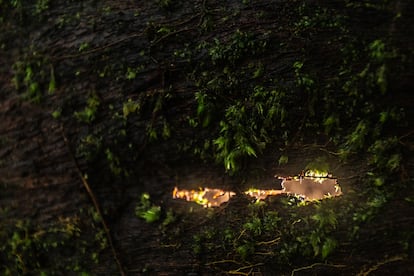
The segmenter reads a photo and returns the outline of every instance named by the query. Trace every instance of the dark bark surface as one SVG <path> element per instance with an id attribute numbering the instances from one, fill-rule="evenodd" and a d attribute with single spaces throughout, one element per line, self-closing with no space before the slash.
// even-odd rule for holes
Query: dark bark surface
<path id="1" fill-rule="evenodd" d="M 384 97 L 371 96 L 376 103 L 404 108 L 406 116 L 402 127 L 386 129 L 399 137 L 406 158 L 394 178 L 412 182 L 414 98 L 411 94 L 413 88 L 414 8 L 411 1 L 396 1 L 380 7 L 352 6 L 350 1 L 309 1 L 306 5 L 299 1 L 225 1 L 48 1 L 48 7 L 40 10 L 38 4 L 22 2 L 22 8 L 14 8 L 10 2 L 0 1 L 3 6 L 0 36 L 0 225 L 4 230 L 0 237 L 10 240 L 17 221 L 30 221 L 29 232 L 42 238 L 39 230 L 76 224 L 80 234 L 71 234 L 63 249 L 51 249 L 41 258 L 40 267 L 64 271 L 77 271 L 71 265 L 79 258 L 80 271 L 110 275 L 120 272 L 109 245 L 100 247 L 96 232 L 103 234 L 99 218 L 94 220 L 95 208 L 83 182 L 89 184 L 111 233 L 114 249 L 127 275 L 139 275 L 146 272 L 161 275 L 198 275 L 229 272 L 260 273 L 267 275 L 288 273 L 296 267 L 317 264 L 297 273 L 313 271 L 314 275 L 336 273 L 344 275 L 367 271 L 378 266 L 372 273 L 413 275 L 413 235 L 399 230 L 414 228 L 413 204 L 393 199 L 382 213 L 360 229 L 358 244 L 347 244 L 348 239 L 326 264 L 310 260 L 288 259 L 284 268 L 274 255 L 256 255 L 248 260 L 231 255 L 218 245 L 217 256 L 194 253 L 194 235 L 209 227 L 225 231 L 220 226 L 233 223 L 236 227 L 247 213 L 248 199 L 239 196 L 213 213 L 195 205 L 189 214 L 187 203 L 174 201 L 170 197 L 175 184 L 193 188 L 206 185 L 239 191 L 258 183 L 269 186 L 275 174 L 298 174 L 312 160 L 332 149 L 316 145 L 328 140 L 325 136 L 305 131 L 313 97 L 295 88 L 296 76 L 292 64 L 304 58 L 306 70 L 315 77 L 317 84 L 336 77 L 334 73 L 342 64 L 342 50 L 347 44 L 363 45 L 380 38 L 398 49 L 398 54 L 406 57 L 401 69 L 397 58 L 391 63 L 388 92 Z M 270 151 L 284 143 L 273 142 L 259 158 L 246 161 L 244 173 L 234 176 L 227 174 L 210 159 L 200 160 L 181 147 L 187 143 L 189 147 L 200 146 L 206 137 L 220 133 L 218 129 L 188 128 L 188 119 L 197 115 L 196 92 L 214 85 L 208 77 L 217 72 L 221 87 L 230 91 L 217 101 L 227 103 L 248 96 L 234 92 L 255 83 L 271 87 L 290 87 L 298 93 L 286 100 L 287 109 L 294 111 L 290 118 L 292 145 L 287 148 L 290 163 L 279 167 L 277 156 Z M 362 159 L 344 165 L 336 156 L 329 155 L 334 173 L 339 179 L 345 195 L 338 207 L 353 203 L 364 186 L 359 186 L 360 173 L 369 170 Z M 135 215 L 135 209 L 143 192 L 150 194 L 154 203 L 162 207 L 162 217 L 166 218 L 168 210 L 174 210 L 178 222 L 164 229 L 160 224 L 147 223 Z M 29 262 L 36 258 L 29 255 L 19 274 L 40 273 L 39 267 Z M 215 43 L 235 46 L 216 59 L 212 58 Z M 231 44 L 238 32 L 250 35 L 244 43 L 256 43 L 241 47 Z M 223 76 L 227 66 L 240 78 L 234 86 Z M 339 102 L 350 97 L 345 92 L 333 90 L 326 94 Z M 309 23 L 316 10 L 330 18 L 337 14 L 339 18 L 333 23 L 322 17 Z M 140 112 L 124 111 L 128 100 L 139 103 Z M 364 69 L 366 56 L 354 59 L 351 67 Z M 347 28 L 343 33 L 328 25 L 337 22 Z M 401 191 L 395 198 L 413 198 L 412 192 Z M 212 115 L 213 120 L 225 115 L 218 107 Z M 281 202 L 269 201 L 269 210 L 277 209 Z M 259 66 L 265 68 L 263 76 L 253 77 Z M 346 228 L 338 230 L 337 239 L 348 234 Z M 172 133 L 162 139 L 166 124 Z M 9 266 L 10 258 L 4 253 L 0 257 Z M 60 266 L 52 266 L 64 257 L 69 259 Z M 343 128 L 354 126 L 354 122 L 344 122 Z M 90 255 L 97 252 L 99 259 L 96 263 Z M 151 139 L 151 130 L 156 131 L 157 139 Z M 49 90 L 53 77 L 56 88 Z M 315 111 L 315 117 L 326 116 Z M 203 48 L 203 42 L 211 46 Z"/>

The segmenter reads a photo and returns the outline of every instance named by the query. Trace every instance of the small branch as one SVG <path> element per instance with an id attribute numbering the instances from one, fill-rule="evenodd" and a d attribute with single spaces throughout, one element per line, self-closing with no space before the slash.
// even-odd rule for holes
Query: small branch
<path id="1" fill-rule="evenodd" d="M 258 242 L 257 245 L 271 245 L 276 243 L 280 241 L 280 237 L 277 238 L 273 240 L 267 241 Z"/>
<path id="2" fill-rule="evenodd" d="M 335 156 L 340 156 L 340 154 L 341 153 L 337 152 L 330 151 L 323 147 L 319 147 L 319 150 Z"/>
<path id="3" fill-rule="evenodd" d="M 317 266 L 324 266 L 338 268 L 342 268 L 346 267 L 346 265 L 342 265 L 338 264 L 338 265 L 333 264 L 319 263 L 315 263 L 313 264 L 308 266 L 297 268 L 293 270 L 292 269 L 291 276 L 295 275 L 295 273 L 300 271 L 305 270 L 312 269 Z"/>
<path id="4" fill-rule="evenodd" d="M 399 137 L 400 142 L 401 140 L 413 135 L 414 135 L 414 130 L 412 130 L 407 133 Z"/>
<path id="5" fill-rule="evenodd" d="M 275 253 L 271 251 L 269 252 L 254 252 L 255 255 L 266 256 L 274 256 L 275 254 Z"/>
<path id="6" fill-rule="evenodd" d="M 244 234 L 246 231 L 246 229 L 243 229 L 240 233 L 238 237 L 235 241 L 241 240 L 240 239 Z"/>
<path id="7" fill-rule="evenodd" d="M 190 31 L 195 29 L 196 28 L 191 28 L 185 27 L 185 28 L 165 34 L 165 35 L 152 42 L 151 43 L 150 47 L 152 47 L 154 46 L 163 40 L 180 33 Z"/>
<path id="8" fill-rule="evenodd" d="M 204 264 L 207 266 L 215 265 L 220 264 L 229 263 L 233 263 L 241 265 L 242 264 L 233 260 L 219 260 L 221 261 L 216 261 Z"/>
<path id="9" fill-rule="evenodd" d="M 361 271 L 356 275 L 361 276 L 367 276 L 372 272 L 376 271 L 380 266 L 393 262 L 400 261 L 404 259 L 402 256 L 395 256 L 393 257 L 385 260 L 381 262 L 379 262 L 365 271 Z"/>
<path id="10" fill-rule="evenodd" d="M 230 274 L 237 275 L 250 275 L 254 267 L 265 265 L 263 263 L 259 263 L 257 264 L 250 265 L 248 266 L 244 266 L 239 268 L 235 270 L 231 270 L 227 272 Z M 242 272 L 242 270 L 247 270 L 245 269 L 249 269 L 249 272 Z"/>
<path id="11" fill-rule="evenodd" d="M 70 155 L 76 167 L 77 172 L 81 180 L 83 185 L 87 192 L 90 198 L 91 199 L 95 209 L 101 219 L 102 225 L 106 234 L 114 259 L 115 260 L 121 276 L 125 276 L 125 272 L 124 271 L 121 263 L 116 252 L 111 236 L 110 231 L 105 221 L 99 204 L 89 184 L 83 175 L 78 163 L 70 147 L 69 142 L 64 132 L 63 127 L 64 126 L 61 126 L 61 130 L 62 136 L 67 147 Z"/>
<path id="12" fill-rule="evenodd" d="M 95 53 L 111 47 L 115 45 L 123 42 L 132 38 L 142 37 L 143 33 L 139 33 L 137 34 L 133 34 L 115 41 L 109 43 L 100 47 L 94 48 L 90 50 L 78 53 L 71 54 L 60 56 L 51 56 L 52 60 L 58 61 L 66 59 L 78 58 L 79 57 L 89 55 L 93 53 Z"/>

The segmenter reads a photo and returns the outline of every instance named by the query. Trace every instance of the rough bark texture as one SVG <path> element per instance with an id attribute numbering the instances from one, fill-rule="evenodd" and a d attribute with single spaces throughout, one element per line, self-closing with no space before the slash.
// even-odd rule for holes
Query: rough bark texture
<path id="1" fill-rule="evenodd" d="M 203 71 L 223 70 L 226 66 L 212 63 L 207 48 L 193 49 L 203 41 L 213 44 L 216 38 L 224 45 L 238 31 L 252 33 L 252 41 L 268 43 L 264 51 L 253 54 L 245 53 L 235 61 L 236 66 L 245 67 L 250 63 L 261 63 L 265 69 L 264 83 L 277 78 L 286 88 L 295 82 L 294 62 L 305 56 L 308 61 L 306 66 L 318 76 L 334 77 L 330 73 L 341 64 L 341 47 L 350 41 L 336 35 L 336 29 L 319 27 L 318 23 L 298 32 L 300 1 L 253 1 L 249 5 L 237 1 L 204 1 L 50 1 L 48 8 L 38 12 L 36 5 L 23 2 L 22 8 L 18 9 L 3 1 L 4 8 L 0 39 L 0 208 L 1 221 L 6 225 L 13 225 L 19 220 L 30 220 L 36 229 L 48 228 L 61 218 L 78 218 L 84 240 L 93 239 L 100 226 L 84 210 L 94 208 L 79 173 L 89 182 L 110 229 L 115 249 L 127 274 L 138 275 L 147 271 L 161 275 L 171 275 L 212 272 L 218 265 L 204 265 L 215 258 L 210 256 L 199 258 L 192 250 L 193 229 L 190 221 L 184 221 L 189 228 L 175 234 L 184 237 L 180 242 L 169 241 L 159 228 L 136 217 L 134 210 L 141 194 L 148 191 L 162 207 L 186 209 L 170 199 L 172 188 L 178 183 L 188 186 L 210 184 L 225 188 L 236 188 L 241 178 L 225 175 L 220 167 L 200 163 L 177 149 L 181 141 L 209 131 L 188 128 L 188 116 L 196 114 L 195 92 L 199 91 Z M 318 9 L 349 16 L 344 23 L 356 38 L 370 41 L 381 38 L 394 45 L 410 60 L 402 72 L 390 77 L 390 93 L 380 100 L 406 109 L 406 127 L 396 130 L 400 136 L 410 132 L 414 118 L 413 81 L 414 24 L 412 19 L 414 7 L 411 1 L 396 1 L 385 8 L 347 7 L 345 3 L 326 1 L 308 1 L 306 9 Z M 254 164 L 248 166 L 254 172 L 244 186 L 262 181 L 270 183 L 276 169 L 283 173 L 299 173 L 315 155 L 307 152 L 290 155 L 297 163 L 291 167 L 278 168 L 276 158 L 269 153 L 258 159 L 256 166 L 264 169 L 260 178 Z M 100 250 L 99 264 L 86 260 L 84 267 L 94 273 L 108 275 L 118 273 L 110 247 Z M 335 172 L 343 178 L 344 192 L 358 188 L 354 181 L 345 179 L 357 167 L 350 165 Z M 390 223 L 413 228 L 412 206 Z M 413 140 L 412 132 L 401 140 L 408 148 L 407 178 L 411 179 Z M 126 122 L 124 107 L 129 99 L 140 103 L 141 114 L 131 114 Z M 243 209 L 244 199 L 236 198 L 231 209 L 222 213 L 217 220 L 232 220 L 232 210 Z M 374 260 L 357 259 L 356 264 L 349 264 L 340 272 L 353 273 Z M 197 208 L 192 217 L 197 229 L 203 228 L 206 211 Z M 82 119 L 81 114 L 94 96 L 98 104 L 96 111 Z M 307 115 L 305 106 L 292 121 L 300 131 Z M 414 273 L 410 259 L 401 260 L 401 272 Z M 161 140 L 164 121 L 169 124 L 172 132 L 171 139 Z M 272 265 L 269 257 L 270 264 L 260 265 L 262 273 L 283 270 Z M 303 103 L 293 102 L 291 106 L 312 104 L 311 97 L 303 93 Z M 154 142 L 148 133 L 150 129 L 158 130 L 158 140 Z M 238 87 L 247 86 L 254 78 L 241 79 Z M 56 89 L 48 93 L 52 75 L 56 83 Z M 317 271 L 329 273 L 337 270 L 320 266 Z M 346 252 L 339 252 L 339 257 L 349 256 L 348 263 L 356 260 Z M 98 142 L 84 142 L 88 135 L 98 138 Z M 348 95 L 333 91 L 339 101 Z M 59 255 L 64 256 L 77 251 L 72 249 Z M 227 95 L 222 101 L 230 101 L 234 95 Z M 33 71 L 28 78 L 28 66 Z M 378 221 L 379 228 L 386 226 Z M 395 16 L 402 13 L 402 20 Z M 359 257 L 365 253 L 356 252 Z M 31 87 L 35 82 L 37 89 Z"/>

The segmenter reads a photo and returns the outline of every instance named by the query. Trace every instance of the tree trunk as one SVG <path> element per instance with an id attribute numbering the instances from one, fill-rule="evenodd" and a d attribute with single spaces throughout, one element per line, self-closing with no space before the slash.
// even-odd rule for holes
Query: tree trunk
<path id="1" fill-rule="evenodd" d="M 317 138 L 306 135 L 296 138 L 311 120 L 323 120 L 336 109 L 334 103 L 342 101 L 348 106 L 349 95 L 333 86 L 324 86 L 328 79 L 340 88 L 345 79 L 340 79 L 337 73 L 350 46 L 362 51 L 350 61 L 351 72 L 362 72 L 370 58 L 361 54 L 375 40 L 385 41 L 388 52 L 397 51 L 397 56 L 405 56 L 405 63 L 399 67 L 400 59 L 391 56 L 387 92 L 384 97 L 371 96 L 380 106 L 393 105 L 406 110 L 407 126 L 396 130 L 401 136 L 411 129 L 414 108 L 412 98 L 408 93 L 413 89 L 413 6 L 411 1 L 397 1 L 393 4 L 354 4 L 350 1 L 234 1 L 33 1 L 2 2 L 0 37 L 0 136 L 0 225 L 10 236 L 17 221 L 30 221 L 29 231 L 33 237 L 38 231 L 62 225 L 76 225 L 81 233 L 77 240 L 93 240 L 91 247 L 85 246 L 90 254 L 99 251 L 99 263 L 84 259 L 82 268 L 96 273 L 111 274 L 119 271 L 109 245 L 99 250 L 100 219 L 92 219 L 99 206 L 110 231 L 114 249 L 126 273 L 137 275 L 148 270 L 166 275 L 205 270 L 191 250 L 191 230 L 181 234 L 190 236 L 180 245 L 156 240 L 163 237 L 157 228 L 138 219 L 133 212 L 143 192 L 149 192 L 157 203 L 168 205 L 172 190 L 177 180 L 188 181 L 201 177 L 230 186 L 236 181 L 213 163 L 214 157 L 207 158 L 209 166 L 187 165 L 198 158 L 184 148 L 202 147 L 206 136 L 210 139 L 210 148 L 220 133 L 219 124 L 229 107 L 242 99 L 248 111 L 254 104 L 249 99 L 256 87 L 287 91 L 282 103 L 290 116 L 287 126 L 275 127 L 274 137 L 282 137 L 283 129 L 292 140 L 306 142 Z M 201 109 L 196 93 L 205 93 L 215 104 L 214 108 Z M 302 87 L 306 77 L 313 79 L 312 87 L 324 87 L 314 94 Z M 82 255 L 76 248 L 57 252 L 58 260 L 68 254 Z M 52 267 L 53 257 L 48 255 L 43 261 L 46 267 Z M 36 265 L 27 263 L 21 267 L 38 272 Z M 198 122 L 198 128 L 189 127 L 191 117 Z M 403 140 L 412 146 L 412 133 Z M 279 142 L 272 142 L 269 147 L 278 148 Z M 91 187 L 90 194 L 85 188 L 85 182 Z M 338 115 L 343 121 L 349 119 L 344 115 Z M 349 128 L 357 123 L 349 120 Z M 332 99 L 322 101 L 324 95 Z M 97 202 L 92 203 L 92 193 Z M 74 267 L 75 262 L 66 261 Z"/>

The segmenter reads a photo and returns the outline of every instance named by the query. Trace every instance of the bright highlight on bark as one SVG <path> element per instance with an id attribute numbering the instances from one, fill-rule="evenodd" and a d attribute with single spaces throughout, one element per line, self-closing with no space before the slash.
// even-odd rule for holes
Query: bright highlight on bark
<path id="1" fill-rule="evenodd" d="M 336 179 L 326 172 L 308 171 L 298 176 L 292 177 L 277 177 L 282 179 L 282 189 L 280 190 L 276 189 L 264 190 L 253 188 L 247 190 L 243 193 L 257 200 L 264 200 L 269 196 L 274 196 L 284 194 L 294 195 L 309 201 L 323 199 L 329 197 L 338 196 L 342 194 L 341 188 L 338 184 Z M 173 191 L 173 199 L 182 199 L 202 205 L 205 207 L 216 207 L 230 200 L 236 193 L 231 191 L 227 191 L 219 189 L 201 188 L 198 190 L 188 190 L 175 187 Z"/>

